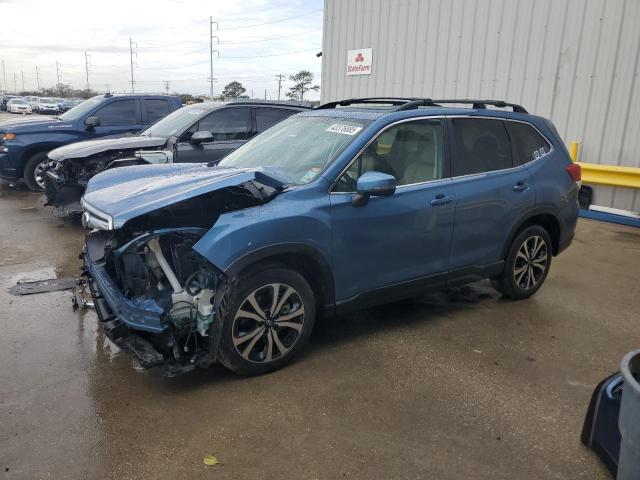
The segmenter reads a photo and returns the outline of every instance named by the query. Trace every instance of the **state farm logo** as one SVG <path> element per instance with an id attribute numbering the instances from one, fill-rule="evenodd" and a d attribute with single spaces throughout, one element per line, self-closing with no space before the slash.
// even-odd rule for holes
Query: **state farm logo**
<path id="1" fill-rule="evenodd" d="M 370 75 L 372 72 L 372 48 L 361 48 L 359 49 L 349 50 L 347 53 L 347 68 L 346 75 Z"/>

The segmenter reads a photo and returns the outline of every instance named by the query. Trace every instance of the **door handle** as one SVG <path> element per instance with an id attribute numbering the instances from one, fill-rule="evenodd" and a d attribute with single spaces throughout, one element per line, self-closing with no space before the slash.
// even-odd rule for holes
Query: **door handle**
<path id="1" fill-rule="evenodd" d="M 512 188 L 513 191 L 517 192 L 521 192 L 525 191 L 529 189 L 529 185 L 527 183 L 520 181 L 519 180 Z"/>
<path id="2" fill-rule="evenodd" d="M 438 206 L 445 205 L 453 201 L 453 197 L 442 194 L 438 194 L 435 198 L 430 201 L 431 206 Z"/>

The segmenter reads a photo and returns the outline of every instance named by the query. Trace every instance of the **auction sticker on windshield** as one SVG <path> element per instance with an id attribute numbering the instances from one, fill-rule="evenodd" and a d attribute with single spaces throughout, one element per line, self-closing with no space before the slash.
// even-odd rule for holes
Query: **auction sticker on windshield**
<path id="1" fill-rule="evenodd" d="M 333 124 L 326 129 L 327 132 L 337 133 L 349 135 L 353 136 L 357 134 L 358 132 L 362 130 L 362 127 L 355 126 L 349 125 L 337 124 Z"/>

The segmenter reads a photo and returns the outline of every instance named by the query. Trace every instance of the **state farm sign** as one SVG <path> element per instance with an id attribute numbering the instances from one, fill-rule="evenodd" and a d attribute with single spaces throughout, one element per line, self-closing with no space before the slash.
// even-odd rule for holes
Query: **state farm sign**
<path id="1" fill-rule="evenodd" d="M 347 69 L 346 75 L 370 75 L 372 72 L 372 48 L 364 48 L 366 49 L 348 50 Z"/>

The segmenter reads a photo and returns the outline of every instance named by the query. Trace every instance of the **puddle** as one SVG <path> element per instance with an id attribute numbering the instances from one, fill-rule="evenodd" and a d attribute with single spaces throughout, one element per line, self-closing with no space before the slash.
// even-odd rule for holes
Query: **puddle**
<path id="1" fill-rule="evenodd" d="M 17 284 L 21 283 L 34 282 L 44 281 L 50 279 L 55 279 L 57 276 L 57 271 L 55 267 L 45 267 L 37 269 L 27 272 L 19 272 L 13 275 L 9 279 L 12 284 Z"/>
<path id="2" fill-rule="evenodd" d="M 74 277 L 58 277 L 58 269 L 55 267 L 44 267 L 26 272 L 19 272 L 7 277 L 6 285 L 9 285 L 9 293 L 18 296 L 42 293 L 72 289 L 75 285 L 76 281 Z"/>

